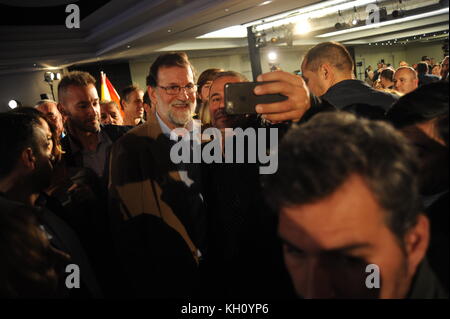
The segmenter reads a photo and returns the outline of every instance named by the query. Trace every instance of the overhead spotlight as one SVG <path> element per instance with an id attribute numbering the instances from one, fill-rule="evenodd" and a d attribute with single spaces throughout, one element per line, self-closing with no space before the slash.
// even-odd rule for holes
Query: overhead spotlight
<path id="1" fill-rule="evenodd" d="M 14 109 L 21 106 L 21 103 L 19 101 L 12 99 L 14 100 L 10 100 L 8 103 L 9 108 Z"/>
<path id="2" fill-rule="evenodd" d="M 385 21 L 388 17 L 388 13 L 386 7 L 383 7 L 379 9 L 379 13 L 380 21 Z"/>
<path id="3" fill-rule="evenodd" d="M 45 72 L 44 76 L 44 80 L 49 83 L 53 81 L 55 78 L 55 74 L 52 72 Z"/>
<path id="4" fill-rule="evenodd" d="M 277 43 L 279 40 L 279 38 L 277 37 L 272 37 L 270 40 L 271 43 Z"/>
<path id="5" fill-rule="evenodd" d="M 307 20 L 302 20 L 298 22 L 297 22 L 294 29 L 294 33 L 298 35 L 302 35 L 306 34 L 310 32 L 312 28 L 310 22 Z"/>
<path id="6" fill-rule="evenodd" d="M 265 38 L 261 37 L 258 37 L 256 40 L 256 45 L 254 45 L 258 48 L 261 48 L 265 46 L 266 44 Z"/>
<path id="7" fill-rule="evenodd" d="M 403 7 L 403 2 L 402 0 L 398 0 L 398 2 L 397 9 L 392 12 L 392 17 L 395 18 L 399 18 L 404 17 L 405 13 L 404 6 Z"/>
<path id="8" fill-rule="evenodd" d="M 268 55 L 268 59 L 270 63 L 273 63 L 277 61 L 278 57 L 277 53 L 272 51 L 273 52 L 269 52 Z"/>
<path id="9" fill-rule="evenodd" d="M 351 22 L 352 25 L 355 26 L 359 23 L 359 18 L 358 13 L 355 5 L 354 10 L 354 12 Z"/>
<path id="10" fill-rule="evenodd" d="M 342 18 L 342 13 L 339 9 L 338 14 L 338 21 L 335 25 L 335 27 L 337 30 L 341 30 L 346 28 L 347 26 L 347 25 L 344 21 L 343 16 Z"/>
<path id="11" fill-rule="evenodd" d="M 61 80 L 61 73 L 57 72 L 58 73 L 54 73 L 55 77 L 55 80 Z"/>
<path id="12" fill-rule="evenodd" d="M 399 10 L 394 10 L 392 13 L 392 17 L 395 18 L 401 18 L 405 16 L 405 11 L 401 9 L 397 9 Z"/>

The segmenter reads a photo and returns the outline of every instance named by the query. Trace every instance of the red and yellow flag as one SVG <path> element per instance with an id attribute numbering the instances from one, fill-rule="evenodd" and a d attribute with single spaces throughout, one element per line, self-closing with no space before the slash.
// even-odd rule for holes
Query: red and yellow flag
<path id="1" fill-rule="evenodd" d="M 120 104 L 120 97 L 119 95 L 103 71 L 101 71 L 101 100 L 108 101 L 112 101 L 116 102 L 120 109 L 123 117 L 123 112 L 122 108 Z"/>

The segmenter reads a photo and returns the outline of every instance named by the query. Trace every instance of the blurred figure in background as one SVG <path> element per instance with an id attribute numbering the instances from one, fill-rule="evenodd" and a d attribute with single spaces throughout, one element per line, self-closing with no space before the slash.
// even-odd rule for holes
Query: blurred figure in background
<path id="1" fill-rule="evenodd" d="M 443 61 L 441 65 L 441 79 L 444 80 L 448 80 L 449 70 L 449 56 L 446 56 Z"/>
<path id="2" fill-rule="evenodd" d="M 432 75 L 436 76 L 440 78 L 441 78 L 441 64 L 437 64 L 433 66 L 432 71 Z"/>
<path id="3" fill-rule="evenodd" d="M 148 91 L 145 91 L 143 98 L 144 116 L 144 120 L 146 121 L 150 120 L 149 119 L 152 115 L 152 106 L 151 101 L 149 96 Z"/>
<path id="4" fill-rule="evenodd" d="M 394 81 L 394 72 L 392 69 L 388 68 L 388 69 L 383 70 L 380 75 L 380 82 L 382 89 L 394 89 L 395 84 Z"/>
<path id="5" fill-rule="evenodd" d="M 60 138 L 64 137 L 65 133 L 64 132 L 64 121 L 62 116 L 57 107 L 57 103 L 55 101 L 49 100 L 42 100 L 36 103 L 35 107 L 36 109 L 46 115 L 49 120 L 53 125 L 56 129 L 57 135 Z"/>
<path id="6" fill-rule="evenodd" d="M 419 87 L 428 84 L 439 81 L 440 79 L 439 77 L 434 75 L 430 74 L 429 69 L 429 65 L 425 63 L 422 62 L 418 64 L 417 69 L 419 84 L 418 82 Z"/>
<path id="7" fill-rule="evenodd" d="M 420 162 L 420 191 L 423 198 L 423 205 L 431 221 L 431 241 L 429 253 L 430 263 L 444 285 L 448 290 L 449 250 L 449 168 L 448 164 L 449 156 L 448 147 L 449 125 L 449 91 L 448 82 L 443 81 L 422 86 L 415 91 L 401 98 L 388 113 L 388 119 L 407 136 L 416 148 Z"/>
<path id="8" fill-rule="evenodd" d="M 121 99 L 120 103 L 124 112 L 123 124 L 129 126 L 135 126 L 144 123 L 143 119 L 144 113 L 144 108 L 143 103 L 144 91 L 133 85 L 125 88 L 122 92 Z"/>
<path id="9" fill-rule="evenodd" d="M 202 72 L 199 77 L 197 83 L 198 88 L 197 99 L 197 105 L 195 113 L 198 114 L 198 119 L 201 120 L 202 124 L 211 124 L 210 112 L 208 107 L 209 93 L 211 85 L 213 79 L 216 74 L 223 71 L 222 69 L 212 68 L 213 69 L 208 69 Z"/>
<path id="10" fill-rule="evenodd" d="M 413 68 L 407 67 L 402 67 L 398 69 L 397 69 L 394 75 L 395 89 L 397 91 L 401 93 L 406 94 L 413 91 L 417 89 L 419 80 L 418 79 L 417 73 Z"/>
<path id="11" fill-rule="evenodd" d="M 100 102 L 101 110 L 101 124 L 104 125 L 123 125 L 124 122 L 120 111 L 119 107 L 116 102 L 112 101 L 102 101 Z"/>

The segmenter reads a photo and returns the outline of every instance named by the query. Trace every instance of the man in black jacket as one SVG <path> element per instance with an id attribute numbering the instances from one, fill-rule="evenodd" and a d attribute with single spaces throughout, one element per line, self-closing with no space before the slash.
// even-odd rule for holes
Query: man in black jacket
<path id="1" fill-rule="evenodd" d="M 366 105 L 360 112 L 357 108 L 355 113 L 364 115 L 364 109 L 369 109 L 367 113 L 370 113 L 370 109 L 377 109 L 382 113 L 388 110 L 398 98 L 391 94 L 375 90 L 365 83 L 354 78 L 354 62 L 348 50 L 341 44 L 334 42 L 325 42 L 315 46 L 307 52 L 303 61 L 302 66 L 303 77 L 311 92 L 315 95 L 329 102 L 340 110 L 344 110 L 348 107 L 355 105 Z"/>
<path id="2" fill-rule="evenodd" d="M 63 152 L 63 175 L 59 178 L 62 182 L 55 186 L 55 195 L 63 205 L 67 214 L 66 219 L 78 234 L 94 265 L 104 285 L 109 283 L 108 278 L 114 275 L 111 244 L 107 214 L 107 192 L 109 157 L 112 144 L 132 127 L 128 126 L 107 125 L 103 127 L 100 123 L 100 104 L 94 78 L 88 72 L 73 71 L 63 77 L 58 86 L 59 109 L 66 119 L 66 135 L 61 141 Z"/>
<path id="3" fill-rule="evenodd" d="M 414 150 L 405 138 L 391 126 L 381 122 L 357 119 L 354 115 L 336 112 L 317 115 L 311 121 L 288 132 L 285 137 L 279 151 L 279 170 L 265 181 L 266 197 L 278 212 L 280 220 L 278 230 L 284 244 L 284 258 L 298 295 L 307 298 L 443 298 L 447 297 L 428 265 L 425 257 L 429 241 L 429 220 L 422 212 L 417 173 L 418 167 Z"/>
<path id="4" fill-rule="evenodd" d="M 68 263 L 76 264 L 79 268 L 81 275 L 82 289 L 66 290 L 67 294 L 75 292 L 75 296 L 92 297 L 100 297 L 101 293 L 89 262 L 77 237 L 70 227 L 52 212 L 44 208 L 38 207 L 37 200 L 41 193 L 49 186 L 55 162 L 52 153 L 54 145 L 52 143 L 52 134 L 47 122 L 42 119 L 38 119 L 26 114 L 11 114 L 1 114 L 0 119 L 0 150 L 3 155 L 0 159 L 0 193 L 1 197 L 0 204 L 0 213 L 11 213 L 16 210 L 27 209 L 32 210 L 42 229 L 48 238 L 52 246 L 70 256 Z M 21 268 L 27 265 L 20 265 Z"/>

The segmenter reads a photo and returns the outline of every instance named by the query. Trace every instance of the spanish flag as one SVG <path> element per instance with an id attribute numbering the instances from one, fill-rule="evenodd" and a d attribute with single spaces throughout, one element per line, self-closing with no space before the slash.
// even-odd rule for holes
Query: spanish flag
<path id="1" fill-rule="evenodd" d="M 120 109 L 123 114 L 122 108 L 120 104 L 120 97 L 119 95 L 103 71 L 101 71 L 101 100 L 108 101 L 112 101 L 116 102 Z"/>

